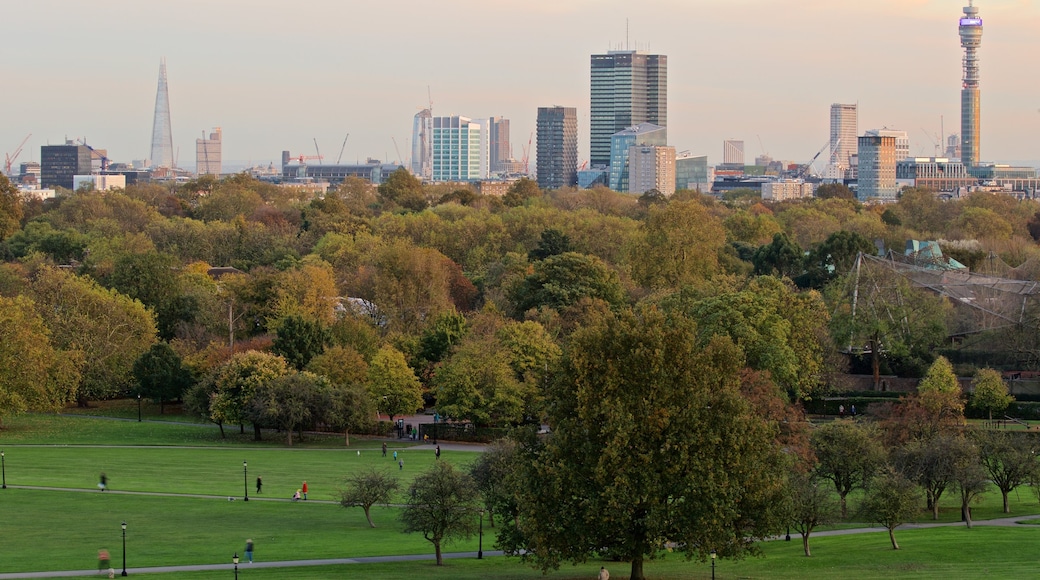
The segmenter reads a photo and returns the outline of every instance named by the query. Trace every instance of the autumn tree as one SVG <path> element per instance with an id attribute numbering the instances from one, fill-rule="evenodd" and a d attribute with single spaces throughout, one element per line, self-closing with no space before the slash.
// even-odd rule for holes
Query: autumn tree
<path id="1" fill-rule="evenodd" d="M 20 229 L 20 221 L 23 215 L 23 210 L 21 201 L 18 190 L 11 184 L 7 177 L 0 175 L 0 241 L 5 240 Z"/>
<path id="2" fill-rule="evenodd" d="M 894 469 L 886 468 L 871 479 L 864 498 L 862 509 L 867 518 L 884 526 L 888 531 L 893 550 L 900 549 L 894 534 L 896 528 L 910 520 L 916 515 L 920 500 L 920 491 L 916 484 Z"/>
<path id="3" fill-rule="evenodd" d="M 537 198 L 542 196 L 542 192 L 535 180 L 526 177 L 522 177 L 510 186 L 503 198 L 503 203 L 507 206 L 512 207 L 521 206 L 528 200 Z"/>
<path id="4" fill-rule="evenodd" d="M 972 528 L 971 504 L 981 501 L 983 495 L 990 485 L 990 480 L 987 471 L 981 463 L 979 450 L 973 442 L 968 441 L 964 448 L 964 452 L 960 454 L 954 468 L 954 483 L 959 493 L 961 501 L 961 517 L 968 528 Z M 1006 512 L 1006 494 L 1005 497 L 1005 514 Z"/>
<path id="5" fill-rule="evenodd" d="M 360 353 L 351 346 L 329 346 L 320 354 L 314 356 L 306 366 L 305 370 L 325 376 L 335 385 L 341 385 L 364 384 L 367 376 L 368 365 Z"/>
<path id="6" fill-rule="evenodd" d="M 383 504 L 388 507 L 395 493 L 399 488 L 399 483 L 397 478 L 387 471 L 370 467 L 352 473 L 345 478 L 345 488 L 340 490 L 340 505 L 345 508 L 356 507 L 362 507 L 370 527 L 375 528 L 370 512 L 372 505 Z"/>
<path id="7" fill-rule="evenodd" d="M 988 420 L 992 421 L 993 411 L 1003 413 L 1014 399 L 1009 393 L 1007 385 L 999 372 L 993 369 L 985 368 L 977 371 L 972 381 L 972 390 L 970 401 L 972 407 L 986 412 Z"/>
<path id="8" fill-rule="evenodd" d="M 840 421 L 818 427 L 812 434 L 812 447 L 818 461 L 815 471 L 821 478 L 829 480 L 833 484 L 840 501 L 842 519 L 847 517 L 847 496 L 855 489 L 864 487 L 884 461 L 884 451 L 874 430 L 863 423 Z"/>
<path id="9" fill-rule="evenodd" d="M 705 206 L 697 201 L 674 201 L 666 205 L 654 205 L 649 208 L 649 213 L 644 225 L 644 238 L 635 246 L 631 260 L 633 278 L 642 285 L 651 288 L 679 288 L 688 284 L 698 284 L 712 276 L 718 268 L 718 252 L 726 243 L 725 231 L 719 219 L 710 214 Z"/>
<path id="10" fill-rule="evenodd" d="M 392 422 L 395 416 L 414 413 L 423 407 L 422 387 L 414 372 L 408 365 L 403 354 L 392 346 L 386 345 L 381 348 L 373 358 L 369 366 L 367 376 L 367 386 L 375 401 L 379 412 L 388 415 Z"/>
<path id="11" fill-rule="evenodd" d="M 458 470 L 450 462 L 438 461 L 428 470 L 418 475 L 409 488 L 409 502 L 401 512 L 405 533 L 418 532 L 434 546 L 437 566 L 443 565 L 442 545 L 445 540 L 470 537 L 474 531 L 476 516 L 479 511 L 477 491 L 471 476 Z"/>
<path id="12" fill-rule="evenodd" d="M 441 415 L 459 420 L 470 421 L 481 426 L 517 423 L 523 418 L 524 404 L 528 398 L 524 384 L 517 379 L 510 365 L 507 351 L 496 340 L 484 338 L 465 340 L 450 358 L 437 370 L 432 382 L 438 411 Z"/>
<path id="13" fill-rule="evenodd" d="M 803 551 L 807 557 L 811 556 L 809 541 L 810 535 L 816 527 L 829 524 L 835 521 L 840 514 L 840 509 L 832 494 L 827 490 L 825 485 L 821 485 L 821 478 L 813 472 L 795 472 L 790 473 L 787 485 L 787 489 L 790 514 L 790 521 L 795 530 L 801 535 L 803 543 Z"/>
<path id="14" fill-rule="evenodd" d="M 283 358 L 254 350 L 235 354 L 230 360 L 213 371 L 210 378 L 214 386 L 209 406 L 210 419 L 219 424 L 238 424 L 244 427 L 254 395 L 260 387 L 275 379 L 290 374 L 290 369 Z M 253 423 L 255 440 L 261 440 L 261 426 L 259 415 L 251 415 L 258 420 Z"/>
<path id="15" fill-rule="evenodd" d="M 552 434 L 543 444 L 527 441 L 522 452 L 523 476 L 516 488 L 519 504 L 517 544 L 504 547 L 512 553 L 520 553 L 544 570 L 558 567 L 561 561 L 584 562 L 592 553 L 608 554 L 631 563 L 631 578 L 644 579 L 643 563 L 671 545 L 688 557 L 706 558 L 713 549 L 724 557 L 741 555 L 752 549 L 752 542 L 781 528 L 782 458 L 767 424 L 755 415 L 739 391 L 740 354 L 728 339 L 720 338 L 701 348 L 694 323 L 686 317 L 649 309 L 607 315 L 575 333 L 561 363 L 562 369 L 549 388 L 547 410 Z"/>
<path id="16" fill-rule="evenodd" d="M 421 211 L 426 208 L 427 202 L 423 190 L 421 181 L 403 166 L 394 171 L 377 189 L 379 202 L 389 208 L 399 207 L 414 211 Z"/>

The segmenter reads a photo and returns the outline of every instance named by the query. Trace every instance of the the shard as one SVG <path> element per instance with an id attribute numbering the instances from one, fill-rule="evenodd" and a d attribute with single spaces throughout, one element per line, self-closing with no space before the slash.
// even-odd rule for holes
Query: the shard
<path id="1" fill-rule="evenodd" d="M 150 158 L 152 167 L 163 167 L 170 168 L 174 167 L 174 153 L 173 148 L 171 122 L 165 58 L 161 59 L 154 115 Z"/>

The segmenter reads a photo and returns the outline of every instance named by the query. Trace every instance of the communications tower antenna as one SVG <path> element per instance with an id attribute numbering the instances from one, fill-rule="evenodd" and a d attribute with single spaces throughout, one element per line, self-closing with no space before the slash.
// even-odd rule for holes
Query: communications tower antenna
<path id="1" fill-rule="evenodd" d="M 969 5 L 963 8 L 963 15 L 959 21 L 959 33 L 961 45 L 964 50 L 961 98 L 961 162 L 968 167 L 978 165 L 980 158 L 980 91 L 979 62 L 977 51 L 981 45 L 983 30 L 983 22 L 978 13 L 978 8 L 973 6 L 973 0 L 969 0 Z"/>

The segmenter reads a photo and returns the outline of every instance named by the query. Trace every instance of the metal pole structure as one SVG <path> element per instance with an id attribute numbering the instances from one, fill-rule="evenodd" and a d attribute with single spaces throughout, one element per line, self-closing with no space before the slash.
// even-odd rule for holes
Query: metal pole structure
<path id="1" fill-rule="evenodd" d="M 4 452 L 0 450 L 0 476 L 2 476 L 2 489 L 6 489 L 6 478 L 5 467 Z"/>
<path id="2" fill-rule="evenodd" d="M 244 479 L 244 501 L 249 501 L 248 492 L 248 478 L 247 467 L 247 463 L 244 459 L 243 463 Z"/>
<path id="3" fill-rule="evenodd" d="M 122 533 L 123 552 L 122 556 L 123 562 L 123 567 L 122 571 L 121 576 L 127 576 L 126 563 L 126 533 L 127 525 L 125 521 L 121 523 Z"/>
<path id="4" fill-rule="evenodd" d="M 142 422 L 142 415 L 141 410 L 142 398 L 140 393 L 139 392 L 137 396 L 138 402 L 138 422 Z"/>
<path id="5" fill-rule="evenodd" d="M 480 510 L 479 530 L 478 541 L 478 550 L 477 559 L 482 559 L 483 555 L 482 550 L 482 526 L 483 520 L 484 510 Z"/>
<path id="6" fill-rule="evenodd" d="M 788 523 L 787 530 L 785 538 L 785 541 L 791 541 L 790 531 L 790 527 Z"/>
<path id="7" fill-rule="evenodd" d="M 238 578 L 238 568 L 239 558 L 237 552 L 236 552 L 233 557 L 233 561 L 235 574 L 235 580 L 239 579 Z"/>
<path id="8" fill-rule="evenodd" d="M 713 549 L 711 552 L 712 577 L 712 580 L 715 580 L 715 569 L 716 555 L 716 551 Z"/>

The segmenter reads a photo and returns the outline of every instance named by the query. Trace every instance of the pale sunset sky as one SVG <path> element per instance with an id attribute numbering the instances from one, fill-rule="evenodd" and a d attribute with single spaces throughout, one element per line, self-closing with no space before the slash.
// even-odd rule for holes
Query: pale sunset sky
<path id="1" fill-rule="evenodd" d="M 82 137 L 118 162 L 148 157 L 159 62 L 167 59 L 174 144 L 181 166 L 194 167 L 194 140 L 215 126 L 223 127 L 225 171 L 280 159 L 280 151 L 313 155 L 315 137 L 327 162 L 335 162 L 348 132 L 343 162 L 375 158 L 391 161 L 409 157 L 412 117 L 426 103 L 429 86 L 435 115 L 510 118 L 514 157 L 520 158 L 534 129 L 537 106 L 574 106 L 579 112 L 579 159 L 588 157 L 589 55 L 625 45 L 627 18 L 629 46 L 668 56 L 669 144 L 721 163 L 723 139 L 744 139 L 747 162 L 765 151 L 774 158 L 805 163 L 827 142 L 830 103 L 859 103 L 859 131 L 885 127 L 909 131 L 912 155 L 932 156 L 942 116 L 947 134 L 959 132 L 961 61 L 957 24 L 966 0 L 616 0 L 204 0 L 130 1 L 18 0 L 5 3 L 0 48 L 6 85 L 0 103 L 0 151 L 11 152 L 26 134 L 33 133 L 18 161 L 39 160 L 39 146 Z M 981 152 L 983 161 L 1040 163 L 1040 96 L 1040 0 L 977 0 L 984 27 L 981 51 L 982 126 Z"/>

